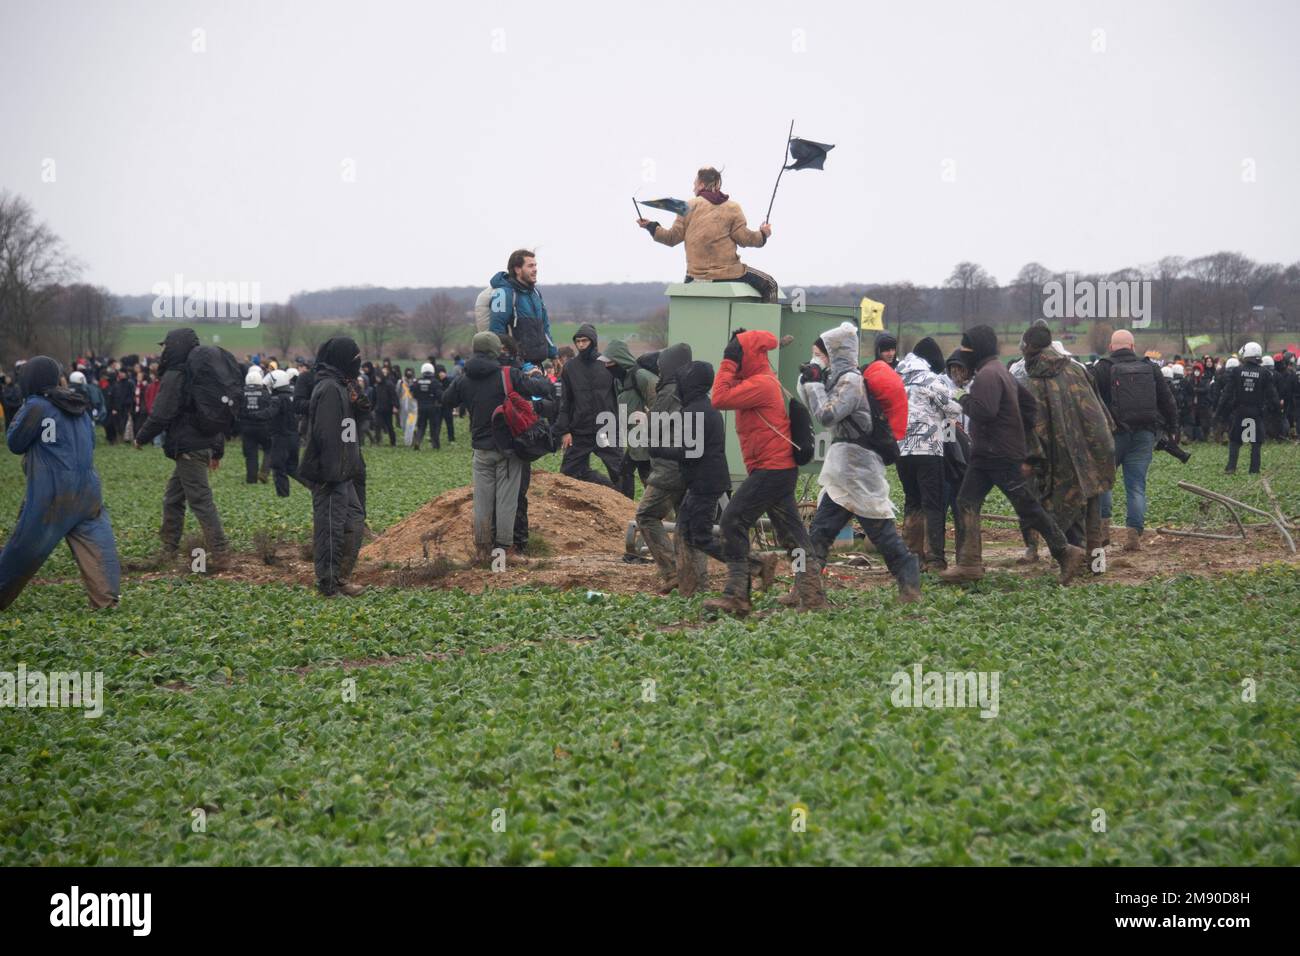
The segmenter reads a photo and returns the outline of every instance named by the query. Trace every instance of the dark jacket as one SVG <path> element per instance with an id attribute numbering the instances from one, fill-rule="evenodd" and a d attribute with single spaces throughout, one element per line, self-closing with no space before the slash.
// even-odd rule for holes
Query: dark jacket
<path id="1" fill-rule="evenodd" d="M 444 394 L 444 381 L 438 379 L 436 373 L 426 373 L 412 383 L 411 392 L 416 401 L 419 410 L 428 412 L 437 408 L 443 400 Z"/>
<path id="2" fill-rule="evenodd" d="M 1114 417 L 1114 406 L 1112 402 L 1112 369 L 1115 364 L 1122 362 L 1145 362 L 1145 358 L 1139 358 L 1132 349 L 1117 349 L 1107 357 L 1100 358 L 1096 364 L 1095 384 L 1099 395 Z M 1147 362 L 1155 382 L 1157 413 L 1163 431 L 1173 433 L 1177 430 L 1178 414 L 1176 401 L 1168 383 L 1155 363 Z M 1130 430 L 1116 419 L 1117 433 Z"/>
<path id="3" fill-rule="evenodd" d="M 172 460 L 185 453 L 211 449 L 213 458 L 220 459 L 224 453 L 224 436 L 203 434 L 197 426 L 195 410 L 188 394 L 185 362 L 190 352 L 200 344 L 197 335 L 192 329 L 174 329 L 166 335 L 159 364 L 161 375 L 160 387 L 149 417 L 133 440 L 141 446 L 149 444 L 156 435 L 165 432 L 163 447 L 165 455 Z"/>
<path id="4" fill-rule="evenodd" d="M 546 379 L 526 376 L 518 368 L 501 365 L 497 360 L 486 355 L 476 353 L 465 364 L 463 372 L 443 394 L 443 403 L 447 408 L 468 407 L 471 428 L 471 447 L 480 450 L 499 450 L 492 431 L 492 414 L 504 399 L 503 372 L 509 375 L 513 389 L 523 395 L 544 397 L 550 394 L 550 384 Z"/>
<path id="5" fill-rule="evenodd" d="M 1036 403 L 1031 394 L 1017 383 L 996 355 L 996 336 L 990 328 L 986 336 L 982 332 L 984 325 L 971 330 L 967 335 L 976 340 L 972 356 L 976 369 L 967 394 L 960 400 L 964 413 L 971 419 L 972 463 L 990 465 L 1023 462 L 1027 456 L 1025 434 L 1035 419 Z"/>
<path id="6" fill-rule="evenodd" d="M 678 462 L 686 490 L 696 495 L 718 495 L 731 491 L 730 472 L 726 456 L 726 435 L 722 415 L 713 405 L 709 394 L 715 375 L 712 364 L 700 361 L 694 361 L 676 373 L 676 389 L 682 403 L 682 413 L 697 423 L 703 422 L 701 446 L 699 429 L 694 432 L 694 449 L 703 449 L 699 457 L 689 457 L 687 453 L 693 449 L 685 446 L 672 448 L 651 447 L 651 456 L 657 465 L 662 459 Z"/>
<path id="7" fill-rule="evenodd" d="M 1245 359 L 1232 373 L 1226 381 L 1220 399 L 1221 406 L 1226 412 L 1249 411 L 1277 411 L 1280 400 L 1271 370 L 1262 366 L 1260 358 Z"/>
<path id="8" fill-rule="evenodd" d="M 678 393 L 677 375 L 693 361 L 690 344 L 678 343 L 664 348 L 659 357 L 659 381 L 651 411 L 652 416 L 681 412 L 682 406 Z M 677 461 L 651 455 L 651 473 L 645 484 L 677 492 L 685 487 Z"/>
<path id="9" fill-rule="evenodd" d="M 365 475 L 365 468 L 361 453 L 362 424 L 345 373 L 328 364 L 320 363 L 315 368 L 315 385 L 310 399 L 306 446 L 299 470 L 300 477 L 314 483 L 335 483 L 349 481 Z M 351 419 L 350 440 L 344 441 L 344 419 Z"/>
<path id="10" fill-rule="evenodd" d="M 561 376 L 562 393 L 560 410 L 556 425 L 556 434 L 561 436 L 569 433 L 582 438 L 593 438 L 598 430 L 597 417 L 603 411 L 617 416 L 617 403 L 613 376 L 603 363 L 597 360 L 597 331 L 591 324 L 582 324 L 574 336 L 587 336 L 592 342 L 591 347 L 565 363 Z"/>
<path id="11" fill-rule="evenodd" d="M 551 338 L 548 314 L 540 292 L 535 286 L 526 286 L 501 271 L 492 277 L 489 284 L 494 291 L 491 301 L 491 314 L 489 330 L 500 336 L 510 334 L 518 344 L 520 358 L 538 364 L 557 355 L 557 350 Z"/>
<path id="12" fill-rule="evenodd" d="M 393 379 L 387 375 L 377 373 L 374 382 L 374 406 L 377 414 L 381 417 L 386 414 L 391 414 L 393 410 L 398 404 L 397 391 Z"/>

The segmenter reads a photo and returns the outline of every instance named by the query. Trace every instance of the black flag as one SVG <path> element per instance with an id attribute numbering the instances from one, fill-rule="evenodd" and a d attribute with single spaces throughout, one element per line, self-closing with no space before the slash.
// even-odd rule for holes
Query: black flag
<path id="1" fill-rule="evenodd" d="M 828 151 L 834 148 L 834 144 L 825 144 L 799 138 L 792 138 L 789 143 L 789 153 L 794 162 L 784 167 L 789 170 L 812 169 L 823 170 Z"/>
<path id="2" fill-rule="evenodd" d="M 679 199 L 667 198 L 662 199 L 646 200 L 639 200 L 641 205 L 672 212 L 680 216 L 684 216 L 688 210 L 688 202 Z"/>

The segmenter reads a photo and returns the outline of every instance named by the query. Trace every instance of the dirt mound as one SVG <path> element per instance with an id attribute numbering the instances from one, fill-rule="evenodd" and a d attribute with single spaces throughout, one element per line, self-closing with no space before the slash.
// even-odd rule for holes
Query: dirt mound
<path id="1" fill-rule="evenodd" d="M 533 471 L 528 494 L 530 537 L 544 542 L 544 547 L 556 558 L 572 555 L 622 556 L 627 525 L 635 517 L 636 503 L 612 489 L 549 472 Z M 388 530 L 361 550 L 360 565 L 403 564 L 442 557 L 459 563 L 473 558 L 473 487 L 466 486 L 442 494 Z"/>

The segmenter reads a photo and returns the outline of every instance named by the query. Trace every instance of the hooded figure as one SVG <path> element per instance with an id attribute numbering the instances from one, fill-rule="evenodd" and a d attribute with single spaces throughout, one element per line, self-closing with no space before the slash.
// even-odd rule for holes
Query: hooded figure
<path id="1" fill-rule="evenodd" d="M 658 378 L 652 371 L 639 365 L 623 340 L 612 340 L 604 347 L 602 359 L 609 364 L 615 379 L 615 391 L 621 418 L 627 422 L 628 438 L 633 437 L 636 423 L 645 420 L 645 413 L 653 404 Z M 627 497 L 635 499 L 635 476 L 639 471 L 644 485 L 650 474 L 650 458 L 648 444 L 629 440 L 621 465 L 621 489 Z"/>
<path id="2" fill-rule="evenodd" d="M 927 337 L 918 342 L 914 350 L 900 361 L 896 370 L 907 392 L 908 424 L 907 434 L 899 444 L 898 473 L 904 489 L 904 541 L 909 551 L 918 556 L 927 569 L 941 571 L 946 568 L 945 543 L 944 455 L 946 442 L 956 442 L 956 427 L 961 418 L 961 408 L 954 399 L 947 378 L 942 353 L 933 339 Z"/>
<path id="3" fill-rule="evenodd" d="M 705 571 L 707 564 L 702 553 L 687 574 L 687 586 L 683 588 L 678 570 L 679 554 L 662 523 L 674 510 L 678 510 L 685 493 L 685 484 L 678 461 L 665 457 L 655 456 L 654 449 L 646 447 L 651 459 L 651 467 L 636 514 L 637 526 L 655 561 L 661 578 L 660 593 L 666 594 L 679 587 L 683 596 L 690 597 L 699 586 L 699 573 Z M 650 407 L 651 434 L 662 434 L 654 423 L 682 422 L 682 427 L 674 433 L 680 442 L 685 442 L 685 420 L 678 392 L 677 376 L 680 370 L 690 365 L 692 353 L 689 344 L 679 343 L 664 348 L 658 355 L 659 376 Z M 692 419 L 692 440 L 701 441 L 702 436 Z"/>
<path id="4" fill-rule="evenodd" d="M 597 330 L 589 323 L 583 323 L 574 335 L 576 358 L 565 362 L 561 373 L 560 408 L 553 433 L 562 437 L 564 452 L 560 473 L 570 477 L 619 489 L 622 481 L 622 450 L 607 443 L 608 429 L 600 433 L 601 422 L 617 421 L 617 402 L 614 377 L 604 363 L 596 360 L 599 356 Z M 604 465 L 609 475 L 608 480 L 590 468 L 590 457 L 594 453 Z M 578 338 L 587 339 L 588 345 L 584 348 L 577 348 Z"/>
<path id="5" fill-rule="evenodd" d="M 62 371 L 56 360 L 39 355 L 24 364 L 17 375 L 24 399 L 7 430 L 7 445 L 12 453 L 22 455 L 27 489 L 16 524 L 0 555 L 0 611 L 9 608 L 61 540 L 67 540 L 93 608 L 116 605 L 120 590 L 120 566 L 108 513 L 103 503 L 100 480 L 93 463 L 94 427 L 89 414 L 89 403 L 83 394 L 59 386 Z"/>
<path id="6" fill-rule="evenodd" d="M 721 518 L 723 548 L 729 574 L 721 597 L 705 601 L 705 607 L 742 617 L 749 613 L 752 564 L 750 553 L 750 531 L 764 513 L 768 514 L 779 543 L 789 552 L 802 547 L 804 556 L 812 555 L 812 546 L 794 498 L 798 474 L 792 451 L 794 446 L 784 392 L 766 356 L 778 344 L 775 335 L 769 331 L 737 328 L 729 340 L 713 384 L 712 402 L 715 409 L 736 411 L 736 427 L 748 476 L 731 499 Z M 810 610 L 827 605 L 819 572 L 812 572 L 810 559 L 803 570 L 795 570 L 796 586 L 800 608 Z M 776 555 L 762 557 L 761 588 L 767 590 L 775 579 Z"/>
<path id="7" fill-rule="evenodd" d="M 1038 403 L 1038 412 L 1033 429 L 1027 435 L 1028 462 L 1035 468 L 1039 497 L 1073 544 L 1085 544 L 1090 555 L 1103 546 L 1100 504 L 1101 495 L 1112 488 L 1115 472 L 1113 422 L 1108 411 L 1097 396 L 1086 372 L 1050 345 L 1042 349 L 1030 348 L 1025 353 L 1028 387 Z"/>
<path id="8" fill-rule="evenodd" d="M 300 480 L 313 492 L 313 553 L 317 588 L 323 596 L 358 595 L 365 589 L 349 582 L 359 551 L 365 522 L 364 501 L 357 484 L 365 481 L 365 466 L 361 451 L 362 429 L 361 418 L 368 409 L 356 383 L 361 367 L 360 349 L 351 337 L 341 336 L 327 340 L 318 352 L 307 422 L 307 444 L 299 469 Z"/>
<path id="9" fill-rule="evenodd" d="M 863 378 L 858 372 L 859 332 L 852 323 L 846 322 L 821 334 L 830 364 L 823 376 L 807 366 L 800 380 L 800 393 L 814 421 L 829 429 L 832 440 L 819 476 L 822 492 L 810 531 L 816 573 L 820 575 L 833 540 L 854 516 L 898 580 L 900 601 L 913 602 L 920 598 L 918 557 L 910 553 L 897 532 L 884 462 L 876 452 L 865 446 L 864 438 L 872 432 L 872 419 Z M 797 594 L 791 593 L 781 603 L 792 603 Z"/>

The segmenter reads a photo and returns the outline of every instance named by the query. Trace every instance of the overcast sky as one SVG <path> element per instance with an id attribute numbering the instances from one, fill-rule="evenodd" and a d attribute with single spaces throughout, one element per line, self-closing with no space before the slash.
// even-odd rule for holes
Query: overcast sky
<path id="1" fill-rule="evenodd" d="M 786 173 L 772 214 L 773 241 L 745 257 L 786 284 L 903 280 L 939 284 L 959 259 L 977 260 L 1004 284 L 1028 260 L 1059 270 L 1106 271 L 1172 254 L 1193 256 L 1228 248 L 1268 262 L 1300 260 L 1299 4 L 1276 2 L 738 2 L 572 3 L 204 2 L 0 0 L 0 186 L 24 195 L 84 264 L 84 278 L 118 293 L 142 294 L 179 271 L 190 281 L 257 281 L 267 302 L 301 290 L 356 284 L 403 286 L 484 284 L 515 246 L 538 248 L 542 283 L 676 279 L 684 269 L 683 251 L 658 246 L 633 225 L 632 195 L 689 197 L 694 170 L 705 163 L 724 168 L 724 186 L 757 228 L 766 209 L 791 118 L 797 135 L 835 144 L 824 171 Z"/>

